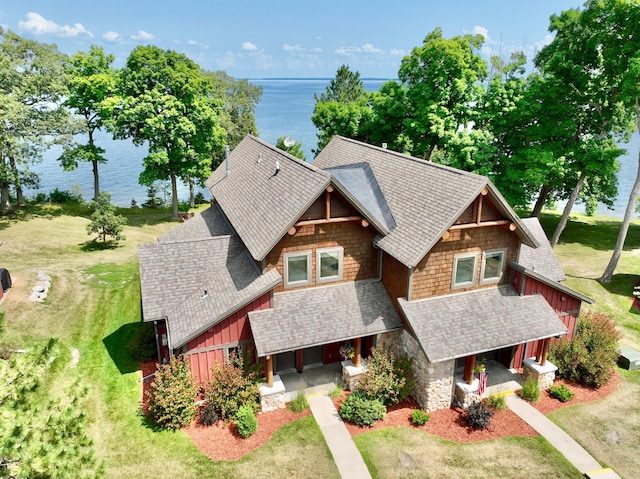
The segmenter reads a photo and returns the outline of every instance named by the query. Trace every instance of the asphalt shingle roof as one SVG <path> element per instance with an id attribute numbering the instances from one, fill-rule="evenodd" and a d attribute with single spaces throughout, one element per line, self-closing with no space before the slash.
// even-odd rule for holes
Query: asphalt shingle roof
<path id="1" fill-rule="evenodd" d="M 324 169 L 365 162 L 369 164 L 393 216 L 396 227 L 388 234 L 377 239 L 378 246 L 407 266 L 414 267 L 436 243 L 442 235 L 477 197 L 485 187 L 489 188 L 491 199 L 499 210 L 517 224 L 517 232 L 522 240 L 536 247 L 536 242 L 497 190 L 486 177 L 414 158 L 409 156 L 342 137 L 336 135 L 314 160 L 314 165 Z"/>
<path id="2" fill-rule="evenodd" d="M 267 355 L 370 335 L 402 328 L 403 324 L 380 280 L 355 282 L 282 293 L 274 295 L 272 309 L 250 312 L 249 318 L 258 355 L 262 357 Z"/>
<path id="3" fill-rule="evenodd" d="M 224 216 L 223 212 L 217 204 L 210 207 L 177 226 L 157 239 L 159 243 L 172 243 L 184 241 L 192 241 L 196 239 L 204 239 L 216 236 L 231 235 L 235 233 Z"/>
<path id="4" fill-rule="evenodd" d="M 270 145 L 249 134 L 229 155 L 230 173 L 227 177 L 225 161 L 221 164 L 207 181 L 206 185 L 224 212 L 232 226 L 255 260 L 259 261 L 263 259 L 320 194 L 329 185 L 331 178 L 329 174 Z M 276 162 L 279 162 L 280 169 L 276 175 Z"/>
<path id="5" fill-rule="evenodd" d="M 568 330 L 544 298 L 540 295 L 519 296 L 512 286 L 501 286 L 410 302 L 399 298 L 400 305 L 413 331 L 424 350 L 430 362 L 434 363 L 446 360 L 477 354 L 530 341 L 566 334 Z"/>
<path id="6" fill-rule="evenodd" d="M 524 243 L 521 246 L 518 263 L 526 268 L 537 272 L 550 279 L 557 282 L 566 280 L 566 277 L 553 251 L 546 235 L 537 217 L 523 218 L 522 221 L 541 245 L 537 248 L 532 248 Z"/>

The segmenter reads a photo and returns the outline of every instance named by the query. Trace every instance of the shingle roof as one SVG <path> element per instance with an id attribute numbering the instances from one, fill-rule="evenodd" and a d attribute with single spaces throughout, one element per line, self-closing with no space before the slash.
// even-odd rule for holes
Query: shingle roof
<path id="1" fill-rule="evenodd" d="M 512 286 L 507 285 L 410 302 L 399 298 L 400 305 L 412 329 L 430 362 L 434 363 L 446 360 L 477 354 L 530 341 L 566 334 L 568 330 L 542 295 L 519 296 Z"/>
<path id="2" fill-rule="evenodd" d="M 537 271 L 532 270 L 514 262 L 509 262 L 509 267 L 541 282 L 549 286 L 570 296 L 591 304 L 595 303 L 595 300 L 572 289 L 562 283 L 553 280 L 544 275 L 541 274 Z"/>
<path id="3" fill-rule="evenodd" d="M 185 241 L 192 241 L 196 239 L 203 239 L 218 236 L 234 234 L 233 230 L 218 205 L 215 204 L 210 207 L 177 226 L 157 239 L 159 243 L 171 243 Z"/>
<path id="4" fill-rule="evenodd" d="M 369 164 L 393 216 L 396 226 L 390 233 L 379 238 L 376 243 L 385 251 L 407 266 L 414 267 L 436 243 L 442 235 L 487 186 L 496 207 L 518 225 L 516 232 L 524 242 L 537 246 L 536 241 L 496 189 L 486 177 L 410 157 L 393 151 L 369 145 L 336 135 L 314 160 L 314 165 L 324 169 L 365 162 Z"/>
<path id="5" fill-rule="evenodd" d="M 205 184 L 220 205 L 232 226 L 255 260 L 261 261 L 329 184 L 332 176 L 312 165 L 296 158 L 254 137 L 249 135 L 229 154 L 230 175 L 226 176 L 226 166 L 223 162 Z M 280 170 L 276 175 L 276 161 L 279 162 Z"/>
<path id="6" fill-rule="evenodd" d="M 523 218 L 522 221 L 535 237 L 540 244 L 539 248 L 532 248 L 524 244 L 521 246 L 518 263 L 526 268 L 537 272 L 554 281 L 565 281 L 566 277 L 554 253 L 546 235 L 537 217 L 530 218 Z"/>
<path id="7" fill-rule="evenodd" d="M 267 355 L 370 335 L 402 328 L 403 324 L 380 280 L 355 282 L 282 293 L 274 295 L 272 309 L 250 312 L 249 318 L 258 355 L 262 357 Z"/>

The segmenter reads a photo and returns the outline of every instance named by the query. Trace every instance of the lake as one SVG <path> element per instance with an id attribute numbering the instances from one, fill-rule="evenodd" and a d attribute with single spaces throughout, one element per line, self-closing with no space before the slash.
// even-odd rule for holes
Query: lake
<path id="1" fill-rule="evenodd" d="M 301 143 L 309 162 L 313 159 L 312 150 L 317 144 L 317 131 L 311 121 L 311 117 L 315 103 L 314 94 L 321 94 L 329 84 L 330 79 L 257 79 L 250 82 L 263 87 L 263 95 L 255 113 L 256 123 L 259 137 L 273 145 L 280 136 L 289 136 Z M 138 184 L 138 175 L 142 168 L 142 160 L 147 154 L 146 147 L 137 147 L 129 140 L 113 140 L 108 133 L 99 133 L 96 137 L 96 143 L 106 150 L 107 163 L 100 165 L 100 178 L 101 190 L 112 192 L 112 203 L 122 206 L 129 206 L 133 198 L 140 204 L 147 200 L 146 188 Z M 42 176 L 39 190 L 30 190 L 25 193 L 31 196 L 38 192 L 48 193 L 56 187 L 62 190 L 80 189 L 86 199 L 91 198 L 93 190 L 93 178 L 90 164 L 82 164 L 73 172 L 65 172 L 56 160 L 60 153 L 60 149 L 52 149 L 46 153 L 43 162 L 34 166 L 33 170 Z M 637 170 L 637 156 L 640 142 L 636 133 L 629 144 L 623 146 L 628 153 L 620 158 L 621 168 L 618 174 L 619 184 L 619 194 L 612 211 L 601 206 L 597 213 L 622 218 Z M 386 80 L 363 80 L 365 88 L 370 91 L 377 91 Z M 188 197 L 188 188 L 179 183 L 179 197 L 185 201 Z M 171 192 L 167 181 L 163 191 L 168 199 Z M 205 197 L 211 197 L 207 191 Z M 580 210 L 579 204 L 575 209 Z"/>

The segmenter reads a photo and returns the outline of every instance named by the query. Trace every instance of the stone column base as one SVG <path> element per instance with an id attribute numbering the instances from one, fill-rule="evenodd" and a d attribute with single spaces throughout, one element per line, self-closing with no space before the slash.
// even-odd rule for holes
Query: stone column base
<path id="1" fill-rule="evenodd" d="M 363 361 L 360 367 L 356 367 L 353 362 L 349 359 L 341 362 L 343 374 L 342 377 L 347 389 L 351 391 L 355 390 L 357 386 L 360 375 L 367 369 Z"/>
<path id="2" fill-rule="evenodd" d="M 259 389 L 260 393 L 261 411 L 266 412 L 286 407 L 286 392 L 285 387 L 279 375 L 275 375 L 273 379 L 273 385 L 271 388 L 265 383 L 260 384 Z"/>
<path id="3" fill-rule="evenodd" d="M 547 360 L 545 365 L 541 366 L 534 358 L 528 358 L 523 361 L 523 378 L 525 382 L 531 378 L 537 382 L 539 389 L 545 390 L 552 386 L 554 382 L 556 370 L 559 368 Z"/>
<path id="4" fill-rule="evenodd" d="M 455 405 L 464 409 L 468 408 L 471 404 L 480 400 L 480 395 L 478 395 L 479 382 L 478 378 L 474 378 L 472 384 L 468 384 L 463 378 L 456 378 L 455 391 Z"/>

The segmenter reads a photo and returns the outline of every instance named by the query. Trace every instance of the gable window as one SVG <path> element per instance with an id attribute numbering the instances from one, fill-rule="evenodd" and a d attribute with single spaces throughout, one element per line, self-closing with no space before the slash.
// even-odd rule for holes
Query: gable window
<path id="1" fill-rule="evenodd" d="M 452 289 L 456 289 L 470 287 L 474 285 L 476 281 L 476 275 L 477 253 L 462 253 L 454 256 L 454 265 L 452 277 Z"/>
<path id="2" fill-rule="evenodd" d="M 316 279 L 318 283 L 337 281 L 342 279 L 343 253 L 343 247 L 334 247 L 332 248 L 317 249 L 316 254 L 316 263 L 317 275 Z"/>
<path id="3" fill-rule="evenodd" d="M 481 284 L 499 282 L 503 274 L 506 251 L 504 248 L 500 249 L 487 250 L 483 252 L 483 259 L 481 273 Z"/>
<path id="4" fill-rule="evenodd" d="M 293 287 L 307 285 L 311 283 L 311 254 L 310 250 L 305 252 L 299 252 L 285 253 L 283 258 L 284 260 L 284 265 L 285 287 Z"/>

